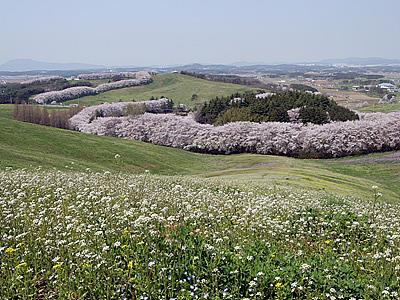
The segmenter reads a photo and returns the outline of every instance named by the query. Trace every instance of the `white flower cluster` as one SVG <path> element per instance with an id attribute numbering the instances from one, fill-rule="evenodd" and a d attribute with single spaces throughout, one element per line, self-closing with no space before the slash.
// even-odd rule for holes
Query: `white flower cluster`
<path id="1" fill-rule="evenodd" d="M 73 87 L 69 88 L 59 91 L 52 91 L 39 94 L 33 97 L 33 99 L 36 103 L 43 104 L 54 102 L 62 102 L 75 99 L 86 96 L 93 95 L 115 89 L 123 88 L 132 86 L 136 86 L 150 83 L 152 80 L 151 75 L 147 72 L 135 72 L 136 79 L 124 80 L 102 84 L 95 88 L 87 87 Z"/>
<path id="2" fill-rule="evenodd" d="M 106 79 L 110 79 L 114 77 L 128 78 L 137 79 L 147 77 L 151 77 L 149 73 L 149 72 L 144 71 L 140 71 L 138 72 L 103 72 L 95 73 L 79 74 L 76 78 L 83 80 L 95 80 Z"/>
<path id="3" fill-rule="evenodd" d="M 0 250 L 2 274 L 1 299 L 14 299 L 28 290 L 38 295 L 59 297 L 60 292 L 82 298 L 90 295 L 92 299 L 125 299 L 126 281 L 133 277 L 150 299 L 200 299 L 200 297 L 187 297 L 181 289 L 214 299 L 241 299 L 252 293 L 259 296 L 250 299 L 268 299 L 275 290 L 288 293 L 282 299 L 322 299 L 362 299 L 384 299 L 379 295 L 399 292 L 398 280 L 400 255 L 400 207 L 398 203 L 372 202 L 367 199 L 338 198 L 311 191 L 300 192 L 287 187 L 283 190 L 249 183 L 244 186 L 237 186 L 213 179 L 202 179 L 191 177 L 116 174 L 95 172 L 27 171 L 0 171 Z M 357 290 L 341 291 L 348 282 L 358 286 Z M 237 285 L 244 287 L 247 282 L 251 290 L 235 289 Z M 37 286 L 46 281 L 46 288 L 39 292 Z M 228 284 L 225 278 L 234 278 L 234 283 Z M 324 298 L 327 293 L 335 297 Z"/>
<path id="4" fill-rule="evenodd" d="M 295 108 L 287 111 L 289 118 L 290 122 L 292 123 L 296 123 L 301 122 L 300 117 L 300 112 L 301 108 Z"/>
<path id="5" fill-rule="evenodd" d="M 164 113 L 170 105 L 170 100 L 166 98 L 160 98 L 162 99 L 139 102 L 119 102 L 111 104 L 107 103 L 95 106 L 88 107 L 72 117 L 69 121 L 71 129 L 99 135 L 113 135 L 117 134 L 113 130 L 113 125 L 123 120 L 119 117 L 125 116 L 128 106 L 137 107 L 145 106 L 145 111 L 155 113 Z M 115 133 L 110 134 L 111 130 Z"/>
<path id="6" fill-rule="evenodd" d="M 92 95 L 96 94 L 96 90 L 95 89 L 90 87 L 81 86 L 79 87 L 73 87 L 58 91 L 52 91 L 39 94 L 33 97 L 33 99 L 36 103 L 43 104 L 50 103 L 54 101 L 58 102 L 62 102 L 90 95 Z"/>
<path id="7" fill-rule="evenodd" d="M 276 94 L 271 92 L 267 92 L 265 93 L 256 94 L 255 98 L 256 97 L 258 99 L 264 99 L 274 95 Z"/>
<path id="8" fill-rule="evenodd" d="M 90 119 L 97 107 L 89 107 L 71 119 L 73 128 L 81 131 L 101 135 L 109 135 L 148 142 L 159 145 L 174 147 L 197 152 L 232 154 L 230 153 L 252 153 L 293 156 L 297 157 L 320 158 L 341 157 L 351 155 L 390 150 L 400 149 L 400 113 L 388 113 L 360 114 L 360 121 L 334 122 L 322 125 L 308 124 L 308 125 L 288 123 L 270 122 L 262 123 L 240 122 L 229 123 L 222 126 L 215 126 L 207 124 L 199 124 L 191 116 L 183 117 L 171 114 L 147 114 L 131 117 L 104 115 L 105 118 Z M 113 105 L 117 107 L 122 104 L 108 104 L 107 109 L 112 110 Z M 89 114 L 84 118 L 80 117 Z M 75 122 L 78 118 L 80 122 Z"/>
<path id="9" fill-rule="evenodd" d="M 44 77 L 41 77 L 35 78 L 28 80 L 26 80 L 19 83 L 23 84 L 35 84 L 48 83 L 52 82 L 56 80 L 64 79 L 63 77 L 59 76 L 48 76 Z"/>
<path id="10" fill-rule="evenodd" d="M 124 88 L 133 86 L 137 86 L 150 83 L 152 81 L 150 76 L 150 78 L 144 77 L 146 78 L 136 79 L 121 80 L 119 81 L 101 84 L 95 88 L 96 92 L 100 93 L 116 89 Z"/>

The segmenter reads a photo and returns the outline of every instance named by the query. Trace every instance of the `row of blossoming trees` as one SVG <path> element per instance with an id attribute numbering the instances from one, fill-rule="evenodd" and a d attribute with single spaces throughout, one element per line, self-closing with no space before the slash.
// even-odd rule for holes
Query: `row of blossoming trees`
<path id="1" fill-rule="evenodd" d="M 0 84 L 0 104 L 7 103 L 26 103 L 30 102 L 31 97 L 34 97 L 35 95 L 53 91 L 58 91 L 67 89 L 75 87 L 89 87 L 94 85 L 90 82 L 86 81 L 70 81 L 62 77 L 58 76 L 49 76 L 47 77 L 39 77 L 19 82 L 11 82 Z"/>
<path id="2" fill-rule="evenodd" d="M 159 145 L 174 147 L 197 152 L 230 154 L 243 152 L 265 154 L 282 155 L 307 158 L 328 158 L 390 150 L 400 149 L 400 113 L 389 113 L 359 114 L 360 120 L 340 122 L 333 122 L 321 125 L 311 124 L 276 122 L 233 122 L 220 126 L 198 123 L 190 115 L 185 117 L 169 114 L 160 114 L 168 101 L 167 99 L 153 101 L 130 103 L 125 102 L 88 107 L 70 119 L 71 129 L 99 135 L 107 135 L 143 141 Z M 144 105 L 146 113 L 126 116 L 127 106 L 135 106 Z"/>
<path id="3" fill-rule="evenodd" d="M 93 80 L 112 79 L 124 79 L 128 78 L 131 79 L 135 79 L 144 76 L 146 76 L 148 72 L 144 71 L 139 71 L 141 72 L 106 72 L 88 73 L 80 74 L 76 77 L 81 80 Z"/>
<path id="4" fill-rule="evenodd" d="M 94 95 L 115 89 L 118 89 L 128 87 L 137 86 L 150 83 L 152 80 L 150 73 L 146 72 L 140 72 L 125 74 L 129 72 L 125 72 L 121 74 L 128 76 L 130 78 L 134 76 L 134 79 L 127 79 L 101 84 L 95 88 L 91 87 L 83 86 L 77 87 L 73 87 L 58 91 L 52 91 L 39 94 L 33 97 L 33 101 L 39 104 L 46 104 L 54 102 L 64 102 L 70 100 L 76 99 L 85 96 Z M 81 77 L 86 78 L 92 79 L 93 78 L 97 79 L 97 74 L 86 77 L 80 74 Z M 107 72 L 102 78 L 105 76 L 111 76 Z"/>

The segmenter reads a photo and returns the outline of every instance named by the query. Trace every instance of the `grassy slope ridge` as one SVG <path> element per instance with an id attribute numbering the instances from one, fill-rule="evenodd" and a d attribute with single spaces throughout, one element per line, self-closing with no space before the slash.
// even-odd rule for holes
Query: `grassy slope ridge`
<path id="1" fill-rule="evenodd" d="M 182 103 L 191 106 L 206 101 L 213 97 L 218 96 L 230 95 L 237 92 L 242 92 L 255 89 L 240 85 L 225 83 L 214 82 L 200 79 L 185 75 L 177 74 L 162 74 L 154 76 L 154 80 L 151 84 L 142 86 L 125 88 L 111 91 L 92 96 L 83 97 L 78 100 L 69 101 L 65 103 L 80 103 L 86 105 L 93 105 L 105 102 L 128 101 L 137 100 L 135 101 L 146 100 L 152 97 L 159 97 L 164 96 L 173 99 L 176 104 Z M 192 94 L 197 94 L 199 98 L 195 101 L 191 100 Z"/>
<path id="2" fill-rule="evenodd" d="M 11 106 L 0 106 L 0 167 L 12 166 L 17 167 L 42 166 L 46 168 L 53 167 L 60 169 L 71 168 L 77 170 L 82 170 L 89 168 L 96 170 L 142 171 L 148 168 L 158 173 L 185 173 L 191 168 L 195 174 L 197 168 L 203 171 L 205 161 L 200 155 L 163 147 L 156 147 L 152 145 L 138 142 L 106 137 L 101 137 L 65 130 L 20 122 L 10 119 Z M 114 158 L 115 154 L 120 154 L 122 158 L 119 162 Z M 200 161 L 198 165 L 193 165 L 194 160 Z"/>
<path id="3" fill-rule="evenodd" d="M 207 155 L 188 152 L 182 150 L 158 146 L 135 141 L 131 141 L 109 137 L 102 137 L 37 125 L 19 122 L 11 119 L 11 105 L 1 105 L 0 110 L 0 169 L 10 166 L 16 168 L 34 167 L 53 168 L 64 170 L 84 170 L 88 168 L 99 171 L 109 170 L 127 172 L 142 172 L 149 169 L 152 173 L 169 175 L 173 174 L 194 175 L 220 178 L 241 183 L 250 181 L 282 187 L 291 186 L 302 188 L 312 188 L 345 194 L 368 196 L 372 195 L 371 186 L 377 184 L 385 190 L 385 197 L 392 199 L 398 199 L 400 194 L 399 176 L 400 172 L 400 163 L 396 160 L 374 161 L 391 154 L 375 154 L 362 157 L 358 159 L 350 158 L 331 160 L 303 160 L 284 157 L 245 154 L 224 156 Z M 122 158 L 117 161 L 114 157 L 118 153 Z"/>

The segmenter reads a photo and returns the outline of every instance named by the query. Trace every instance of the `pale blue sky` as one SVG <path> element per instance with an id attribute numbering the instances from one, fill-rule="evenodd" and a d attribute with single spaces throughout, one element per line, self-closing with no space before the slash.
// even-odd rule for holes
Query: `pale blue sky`
<path id="1" fill-rule="evenodd" d="M 265 0 L 140 0 L 114 0 L 110 1 L 90 0 L 0 0 L 0 63 L 17 58 L 28 58 L 53 62 L 78 62 L 113 65 L 149 65 L 180 64 L 196 62 L 207 63 L 230 63 L 240 61 L 263 62 L 290 62 L 311 61 L 328 58 L 363 57 L 377 56 L 388 58 L 400 58 L 400 0 Z"/>

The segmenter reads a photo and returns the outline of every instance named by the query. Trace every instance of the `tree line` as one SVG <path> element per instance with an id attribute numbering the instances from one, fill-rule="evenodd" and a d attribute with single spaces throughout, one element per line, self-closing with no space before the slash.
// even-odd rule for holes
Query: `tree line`
<path id="1" fill-rule="evenodd" d="M 274 94 L 264 98 L 259 98 L 253 93 L 237 94 L 227 97 L 217 97 L 204 104 L 197 112 L 195 118 L 200 123 L 204 123 L 218 125 L 239 121 L 262 122 L 296 122 L 320 124 L 328 123 L 331 121 L 337 121 L 358 120 L 358 115 L 352 111 L 344 107 L 338 105 L 334 100 L 322 95 L 316 95 L 303 92 L 289 91 Z"/>
<path id="2" fill-rule="evenodd" d="M 35 105 L 25 104 L 15 104 L 13 111 L 13 118 L 19 121 L 38 124 L 42 125 L 49 126 L 66 129 L 69 129 L 69 119 L 76 114 L 83 108 L 80 107 L 71 107 L 68 109 L 56 109 L 54 108 L 50 110 L 44 107 L 39 106 Z"/>
<path id="3" fill-rule="evenodd" d="M 28 103 L 30 98 L 34 95 L 51 91 L 57 91 L 62 90 L 73 87 L 84 86 L 92 86 L 92 83 L 85 81 L 70 82 L 64 78 L 60 78 L 50 81 L 52 82 L 39 82 L 25 83 L 7 83 L 0 86 L 0 104 L 27 103 Z"/>

